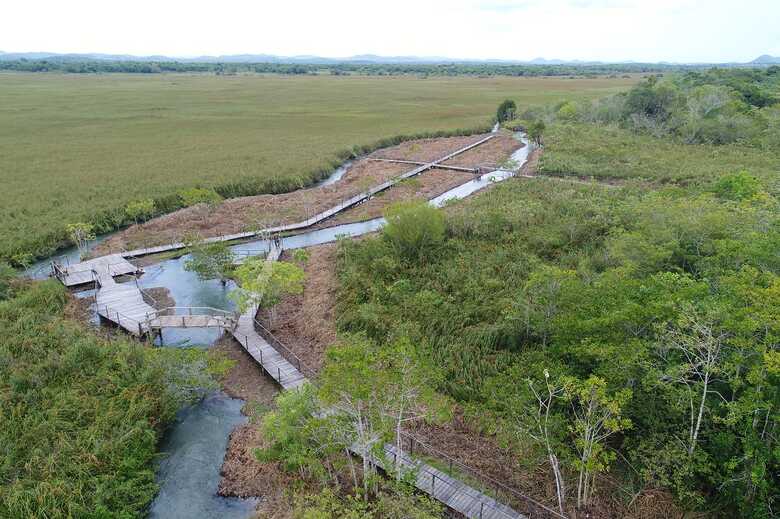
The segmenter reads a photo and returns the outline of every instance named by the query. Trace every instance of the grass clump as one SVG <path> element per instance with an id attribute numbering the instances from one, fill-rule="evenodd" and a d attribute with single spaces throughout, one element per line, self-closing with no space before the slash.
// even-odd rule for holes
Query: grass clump
<path id="1" fill-rule="evenodd" d="M 172 358 L 164 350 L 151 350 L 131 340 L 107 340 L 97 336 L 81 324 L 64 317 L 69 303 L 66 289 L 53 281 L 14 287 L 0 304 L 0 421 L 0 448 L 3 454 L 0 466 L 0 516 L 6 518 L 49 517 L 142 517 L 157 491 L 155 468 L 158 440 L 179 407 L 200 397 L 212 385 L 203 367 L 208 364 L 223 370 L 220 360 L 210 362 L 201 355 L 191 354 L 186 358 Z"/>

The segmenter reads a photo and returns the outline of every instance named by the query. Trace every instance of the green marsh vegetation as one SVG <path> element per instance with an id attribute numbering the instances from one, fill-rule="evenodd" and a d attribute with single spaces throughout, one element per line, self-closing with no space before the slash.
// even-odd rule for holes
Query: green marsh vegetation
<path id="1" fill-rule="evenodd" d="M 780 402 L 780 203 L 777 186 L 777 150 L 765 144 L 778 137 L 770 118 L 776 106 L 737 105 L 737 112 L 723 111 L 712 121 L 687 121 L 707 127 L 744 120 L 758 129 L 735 142 L 707 140 L 692 143 L 672 124 L 656 136 L 629 116 L 610 122 L 588 121 L 580 107 L 555 106 L 526 112 L 527 120 L 545 122 L 543 173 L 645 180 L 618 188 L 543 178 L 509 180 L 476 197 L 447 207 L 443 239 L 427 241 L 424 254 L 411 254 L 397 243 L 399 237 L 411 237 L 431 223 L 409 211 L 396 222 L 407 229 L 340 245 L 338 327 L 343 334 L 363 334 L 373 343 L 390 345 L 404 337 L 443 372 L 436 389 L 459 402 L 470 419 L 516 450 L 518 458 L 540 473 L 560 495 L 546 496 L 552 506 L 595 510 L 620 516 L 664 514 L 640 497 L 646 489 L 667 489 L 678 507 L 718 517 L 772 518 L 780 495 L 778 417 Z M 767 97 L 746 95 L 756 88 L 776 93 L 777 83 L 761 74 L 742 86 L 743 71 L 726 78 L 717 73 L 640 84 L 639 89 L 671 89 L 679 107 L 700 87 L 728 85 L 729 102 Z M 667 122 L 686 112 L 674 107 Z"/>
<path id="2" fill-rule="evenodd" d="M 26 253 L 41 256 L 68 243 L 66 224 L 84 221 L 99 234 L 198 202 L 212 203 L 220 198 L 288 191 L 310 184 L 350 156 L 400 142 L 401 138 L 488 128 L 489 117 L 500 100 L 510 97 L 525 105 L 571 98 L 591 98 L 619 91 L 636 82 L 634 78 L 567 79 L 563 78 L 456 78 L 297 76 L 252 75 L 228 76 L 185 74 L 125 75 L 82 75 L 5 73 L 0 78 L 0 180 L 4 186 L 0 195 L 0 259 L 20 261 Z"/>
<path id="3" fill-rule="evenodd" d="M 120 336 L 109 339 L 100 336 L 69 316 L 67 290 L 55 281 L 30 284 L 17 280 L 13 272 L 0 269 L 0 389 L 0 442 L 3 454 L 0 466 L 0 516 L 8 518 L 51 517 L 142 517 L 156 493 L 155 470 L 158 440 L 180 407 L 196 401 L 216 386 L 213 378 L 231 366 L 225 360 L 196 349 L 152 349 Z"/>

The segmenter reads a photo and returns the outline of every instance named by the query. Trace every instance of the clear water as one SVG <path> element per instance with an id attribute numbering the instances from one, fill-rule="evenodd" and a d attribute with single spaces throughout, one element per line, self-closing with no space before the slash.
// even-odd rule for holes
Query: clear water
<path id="1" fill-rule="evenodd" d="M 247 419 L 241 412 L 244 401 L 230 398 L 221 391 L 208 396 L 196 405 L 182 410 L 178 413 L 176 422 L 163 439 L 161 449 L 165 457 L 160 463 L 157 474 L 160 490 L 149 511 L 149 518 L 176 519 L 206 518 L 243 519 L 251 515 L 257 503 L 256 499 L 223 498 L 216 495 L 220 478 L 219 469 L 223 461 L 229 434 L 237 426 L 246 423 Z"/>
<path id="2" fill-rule="evenodd" d="M 235 310 L 235 305 L 228 297 L 229 292 L 236 286 L 230 281 L 225 287 L 217 280 L 200 280 L 195 274 L 184 269 L 184 265 L 190 255 L 186 255 L 179 258 L 167 260 L 144 268 L 145 273 L 138 279 L 139 286 L 145 289 L 157 287 L 167 288 L 176 306 L 189 307 L 209 307 L 227 310 Z M 224 332 L 217 328 L 193 328 L 177 329 L 164 329 L 162 333 L 162 344 L 166 346 L 209 346 L 218 340 Z"/>

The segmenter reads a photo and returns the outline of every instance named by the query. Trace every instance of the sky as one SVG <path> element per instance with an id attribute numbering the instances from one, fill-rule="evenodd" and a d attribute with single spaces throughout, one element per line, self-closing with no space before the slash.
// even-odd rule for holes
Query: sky
<path id="1" fill-rule="evenodd" d="M 108 0 L 5 0 L 0 8 L 0 52 L 23 52 L 100 53 L 186 57 L 237 54 L 313 55 L 331 57 L 371 54 L 386 56 L 438 56 L 463 59 L 495 59 L 528 60 L 536 57 L 609 61 L 746 62 L 762 54 L 780 55 L 780 0 L 392 0 L 378 3 L 372 0 L 281 1 L 257 0 Z"/>

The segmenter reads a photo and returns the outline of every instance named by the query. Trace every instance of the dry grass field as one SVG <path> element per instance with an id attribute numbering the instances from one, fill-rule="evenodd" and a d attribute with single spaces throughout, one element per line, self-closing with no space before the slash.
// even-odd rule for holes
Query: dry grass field
<path id="1" fill-rule="evenodd" d="M 122 208 L 130 201 L 169 195 L 193 186 L 212 187 L 235 183 L 246 193 L 291 189 L 292 185 L 305 184 L 336 163 L 338 152 L 396 135 L 473 128 L 487 123 L 501 99 L 512 98 L 521 106 L 567 99 L 596 97 L 628 88 L 637 78 L 568 79 L 564 78 L 367 77 L 238 75 L 224 76 L 187 74 L 127 75 L 0 74 L 0 222 L 0 258 L 9 258 L 23 251 L 41 255 L 63 244 L 65 223 L 91 220 L 103 231 L 125 223 Z"/>

